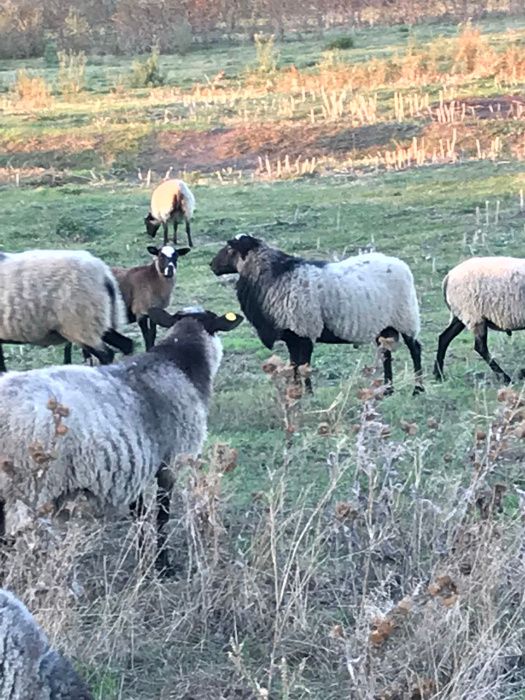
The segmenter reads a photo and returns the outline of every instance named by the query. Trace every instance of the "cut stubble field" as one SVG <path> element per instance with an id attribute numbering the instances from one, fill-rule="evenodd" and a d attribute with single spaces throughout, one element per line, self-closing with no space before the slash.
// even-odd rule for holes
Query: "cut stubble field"
<path id="1" fill-rule="evenodd" d="M 370 247 L 403 258 L 413 271 L 421 308 L 425 394 L 413 398 L 409 352 L 401 345 L 394 354 L 394 396 L 380 400 L 374 390 L 382 375 L 375 348 L 317 345 L 313 357 L 315 395 L 291 399 L 279 369 L 265 373 L 261 367 L 270 355 L 247 322 L 224 338 L 224 355 L 210 412 L 208 449 L 202 462 L 187 462 L 180 471 L 170 538 L 171 555 L 180 568 L 175 580 L 161 580 L 152 571 L 151 552 L 138 556 L 136 529 L 127 518 L 103 526 L 74 517 L 60 539 L 28 534 L 13 552 L 3 552 L 3 584 L 22 594 L 55 643 L 72 657 L 101 699 L 206 698 L 352 698 L 394 700 L 408 698 L 523 698 L 525 613 L 523 560 L 524 414 L 521 382 L 504 391 L 473 349 L 473 336 L 465 332 L 453 342 L 446 359 L 446 381 L 439 385 L 430 376 L 439 334 L 449 322 L 440 284 L 448 269 L 470 255 L 523 255 L 525 248 L 524 170 L 519 160 L 497 158 L 459 162 L 393 171 L 336 166 L 299 177 L 276 178 L 274 173 L 189 172 L 198 206 L 192 229 L 196 248 L 179 263 L 172 309 L 198 304 L 217 312 L 238 311 L 234 285 L 211 274 L 208 262 L 228 238 L 243 231 L 258 235 L 291 254 L 335 260 Z M 88 163 L 74 150 L 71 162 L 61 165 L 55 157 L 67 151 L 67 137 L 78 146 L 79 132 L 73 130 L 74 108 L 95 119 L 79 104 L 45 126 L 55 130 L 51 176 L 45 152 L 30 149 L 31 163 L 0 155 L 9 174 L 2 189 L 2 249 L 83 247 L 115 265 L 132 265 L 148 260 L 143 220 L 149 204 L 149 188 L 132 171 L 161 163 L 151 185 L 170 163 L 161 149 L 165 132 L 145 133 L 141 147 L 156 145 L 144 165 L 134 144 L 126 175 L 92 154 Z M 489 334 L 489 348 L 514 378 L 524 366 L 525 334 Z M 9 369 L 26 369 L 61 362 L 62 350 L 11 346 L 5 354 Z M 31 131 L 42 137 L 35 113 L 22 124 L 13 111 L 6 115 L 13 130 L 3 142 L 21 144 Z M 13 172 L 24 167 L 46 170 L 29 173 L 17 188 Z M 370 32 L 370 53 L 391 51 Z M 505 127 L 521 135 L 522 118 Z M 138 328 L 127 329 L 141 348 Z M 432 31 L 425 27 L 422 40 L 431 40 Z M 420 128 L 411 121 L 394 128 Z M 283 346 L 274 350 L 286 360 Z M 195 127 L 190 119 L 180 129 Z"/>

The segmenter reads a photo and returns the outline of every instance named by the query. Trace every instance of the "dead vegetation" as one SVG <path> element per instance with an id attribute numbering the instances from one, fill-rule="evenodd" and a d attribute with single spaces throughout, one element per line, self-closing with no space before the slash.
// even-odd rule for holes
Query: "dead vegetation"
<path id="1" fill-rule="evenodd" d="M 525 632 L 525 568 L 521 550 L 525 517 L 523 493 L 514 486 L 523 452 L 525 399 L 511 388 L 500 391 L 500 407 L 484 429 L 477 429 L 464 455 L 465 474 L 432 474 L 425 464 L 433 448 L 430 439 L 418 436 L 417 423 L 387 425 L 381 415 L 375 383 L 362 390 L 360 419 L 350 427 L 340 416 L 341 397 L 320 418 L 318 434 L 302 430 L 302 389 L 283 363 L 274 358 L 264 365 L 274 384 L 288 438 L 285 455 L 275 460 L 268 490 L 254 493 L 251 504 L 240 512 L 225 497 L 224 481 L 233 470 L 244 468 L 235 450 L 224 444 L 212 446 L 205 460 L 187 460 L 179 474 L 178 517 L 171 525 L 170 547 L 178 564 L 178 577 L 164 581 L 156 577 L 149 547 L 139 550 L 137 528 L 125 519 L 101 525 L 75 513 L 61 534 L 48 525 L 27 533 L 10 549 L 3 548 L 3 584 L 21 595 L 56 644 L 74 658 L 101 698 L 213 697 L 230 698 L 312 697 L 393 700 L 433 698 L 515 698 L 525 682 L 522 643 Z M 306 453 L 320 446 L 319 481 L 291 492 L 291 474 L 299 472 Z M 440 421 L 428 419 L 429 430 L 441 431 Z M 155 527 L 143 522 L 151 538 Z"/>

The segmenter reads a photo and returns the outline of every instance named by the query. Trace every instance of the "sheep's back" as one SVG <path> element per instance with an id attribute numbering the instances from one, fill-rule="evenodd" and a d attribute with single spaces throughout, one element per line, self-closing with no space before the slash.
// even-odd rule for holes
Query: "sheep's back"
<path id="1" fill-rule="evenodd" d="M 94 369 L 83 367 L 49 368 L 22 373 L 11 373 L 0 379 L 0 440 L 2 461 L 10 465 L 0 472 L 0 498 L 13 506 L 7 509 L 6 529 L 13 534 L 24 525 L 30 509 L 32 513 L 58 499 L 73 495 L 80 490 L 91 494 L 100 506 L 121 506 L 132 502 L 156 473 L 162 462 L 170 462 L 177 454 L 187 452 L 195 454 L 201 449 L 206 429 L 206 410 L 195 389 L 179 370 L 170 371 L 160 363 L 160 370 L 146 370 L 127 379 L 132 362 L 111 367 Z M 70 411 L 62 420 L 68 432 L 57 436 L 49 402 L 51 398 Z M 43 456 L 45 468 L 38 468 Z M 24 506 L 14 507 L 21 499 Z"/>
<path id="2" fill-rule="evenodd" d="M 63 342 L 63 338 L 79 344 L 97 345 L 104 331 L 114 326 L 112 315 L 112 304 L 106 282 L 113 279 L 108 267 L 101 261 L 86 253 L 55 254 L 51 252 L 37 251 L 10 255 L 0 261 L 0 339 L 46 345 Z M 115 299 L 118 324 L 123 321 L 123 309 L 119 308 L 120 296 Z"/>
<path id="3" fill-rule="evenodd" d="M 486 320 L 502 330 L 517 330 L 525 327 L 525 260 L 503 256 L 471 258 L 459 264 L 449 272 L 444 281 L 445 300 L 453 315 L 461 320 L 471 330 L 479 323 Z"/>
<path id="4" fill-rule="evenodd" d="M 178 220 L 182 219 L 181 212 L 188 220 L 192 217 L 195 205 L 195 199 L 190 189 L 182 180 L 174 179 L 169 179 L 159 184 L 152 193 L 150 210 L 152 214 L 157 220 L 166 221 L 172 216 Z"/>
<path id="5" fill-rule="evenodd" d="M 388 327 L 393 327 L 399 332 L 414 336 L 418 334 L 420 326 L 418 303 L 412 274 L 409 267 L 401 260 L 379 254 L 370 254 L 350 258 L 337 263 L 330 263 L 323 269 L 322 304 L 323 320 L 325 324 L 336 336 L 352 342 L 361 343 L 373 341 L 381 331 Z"/>

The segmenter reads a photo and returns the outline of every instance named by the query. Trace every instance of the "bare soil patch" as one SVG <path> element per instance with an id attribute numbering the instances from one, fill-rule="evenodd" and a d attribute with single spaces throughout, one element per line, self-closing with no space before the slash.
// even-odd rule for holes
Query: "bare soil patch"
<path id="1" fill-rule="evenodd" d="M 228 168 L 247 170 L 256 170 L 259 164 L 259 157 L 274 160 L 288 156 L 292 162 L 299 158 L 332 158 L 342 160 L 364 149 L 385 147 L 401 140 L 411 138 L 419 133 L 420 127 L 412 124 L 385 123 L 352 128 L 339 124 L 306 125 L 302 124 L 265 124 L 261 123 L 229 128 L 217 128 L 207 132 L 193 131 L 163 131 L 147 139 L 138 158 L 143 165 L 160 171 L 170 166 L 191 171 L 211 172 Z"/>

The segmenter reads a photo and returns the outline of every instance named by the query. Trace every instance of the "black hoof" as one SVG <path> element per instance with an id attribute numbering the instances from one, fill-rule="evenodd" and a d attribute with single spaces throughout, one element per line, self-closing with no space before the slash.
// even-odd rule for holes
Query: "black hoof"
<path id="1" fill-rule="evenodd" d="M 433 375 L 435 380 L 439 382 L 440 382 L 444 381 L 445 377 L 442 371 L 438 369 L 434 369 Z"/>
<path id="2" fill-rule="evenodd" d="M 413 390 L 412 395 L 415 396 L 416 396 L 422 393 L 425 393 L 425 390 L 423 386 L 421 385 L 416 385 Z"/>
<path id="3" fill-rule="evenodd" d="M 392 396 L 394 393 L 394 389 L 392 385 L 386 385 L 383 390 L 383 396 L 385 397 Z"/>
<path id="4" fill-rule="evenodd" d="M 525 380 L 525 369 L 520 369 L 518 375 L 518 379 L 521 380 Z"/>

